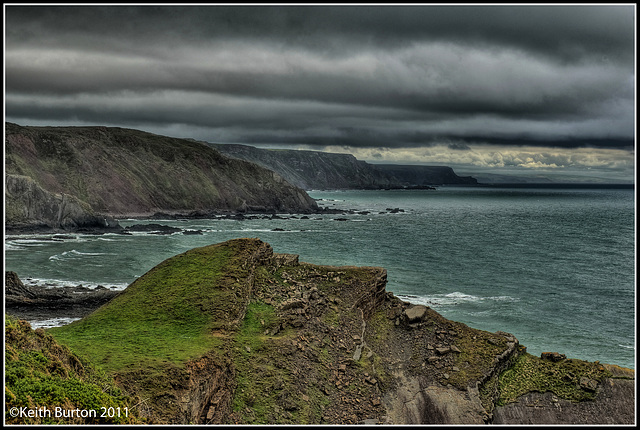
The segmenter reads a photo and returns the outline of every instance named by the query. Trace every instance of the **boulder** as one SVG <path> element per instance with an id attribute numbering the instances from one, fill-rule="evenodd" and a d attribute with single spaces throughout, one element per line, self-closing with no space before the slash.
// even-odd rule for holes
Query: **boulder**
<path id="1" fill-rule="evenodd" d="M 404 312 L 407 318 L 410 323 L 415 322 L 422 320 L 425 316 L 427 312 L 427 307 L 423 305 L 413 305 L 406 309 Z"/>

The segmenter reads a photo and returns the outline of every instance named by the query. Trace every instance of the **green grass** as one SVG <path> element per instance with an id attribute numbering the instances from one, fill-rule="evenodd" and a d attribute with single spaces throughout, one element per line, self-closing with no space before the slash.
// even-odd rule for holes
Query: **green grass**
<path id="1" fill-rule="evenodd" d="M 287 369 L 279 368 L 273 365 L 272 354 L 277 351 L 277 341 L 273 342 L 270 337 L 264 335 L 265 331 L 278 322 L 274 307 L 258 301 L 249 303 L 245 317 L 234 340 L 234 344 L 237 388 L 232 403 L 232 409 L 246 421 L 253 424 L 268 424 L 270 417 L 275 417 L 276 405 L 281 391 L 291 378 Z"/>
<path id="2" fill-rule="evenodd" d="M 205 352 L 218 344 L 219 339 L 209 334 L 214 330 L 223 328 L 224 315 L 231 312 L 228 296 L 231 292 L 219 285 L 220 273 L 229 261 L 229 250 L 212 246 L 192 250 L 165 261 L 140 278 L 109 303 L 82 320 L 50 331 L 59 341 L 69 345 L 77 352 L 86 356 L 109 371 L 117 371 L 141 364 L 145 366 L 168 362 L 180 364 Z"/>
<path id="3" fill-rule="evenodd" d="M 277 317 L 273 306 L 260 302 L 250 302 L 247 308 L 247 311 L 239 332 L 236 337 L 236 343 L 243 347 L 241 348 L 244 352 L 248 346 L 251 351 L 257 351 L 263 346 L 265 338 L 264 334 L 265 330 L 272 327 L 277 321 Z"/>
<path id="4" fill-rule="evenodd" d="M 256 239 L 241 239 L 193 249 L 164 261 L 133 283 L 121 294 L 105 305 L 81 320 L 62 327 L 50 329 L 50 333 L 60 342 L 69 346 L 71 350 L 86 357 L 123 383 L 136 396 L 154 406 L 152 416 L 160 421 L 173 419 L 180 410 L 174 396 L 176 392 L 189 386 L 189 364 L 206 354 L 221 363 L 225 362 L 224 354 L 231 349 L 235 335 L 252 337 L 251 329 L 238 333 L 246 308 L 251 286 L 248 281 L 251 261 L 264 244 Z M 271 320 L 259 310 L 252 310 L 249 315 L 257 315 L 258 320 Z"/>
<path id="5" fill-rule="evenodd" d="M 554 363 L 526 353 L 516 360 L 513 366 L 504 372 L 499 379 L 500 396 L 498 400 L 498 405 L 503 405 L 515 401 L 518 397 L 530 392 L 552 392 L 561 398 L 576 402 L 595 399 L 595 393 L 580 388 L 579 381 L 582 376 L 599 381 L 611 375 L 600 364 L 580 360 L 570 359 Z"/>
<path id="6" fill-rule="evenodd" d="M 501 336 L 497 336 L 488 332 L 473 329 L 461 323 L 453 322 L 453 326 L 457 328 L 457 334 L 454 345 L 462 352 L 455 354 L 455 365 L 461 370 L 453 373 L 447 382 L 460 389 L 466 389 L 468 385 L 476 381 L 484 378 L 484 373 L 492 368 L 494 364 L 494 358 L 506 349 L 507 340 Z"/>
<path id="7" fill-rule="evenodd" d="M 8 424 L 83 424 L 92 423 L 115 424 L 139 422 L 133 401 L 120 390 L 105 372 L 72 353 L 68 348 L 60 345 L 49 335 L 42 330 L 32 331 L 28 324 L 6 316 L 5 321 L 5 396 L 6 402 L 5 419 Z M 54 412 L 56 407 L 66 410 L 74 410 L 95 411 L 96 416 L 85 419 L 57 417 Z M 33 410 L 47 409 L 51 413 L 32 417 L 12 417 L 9 411 L 13 408 L 27 408 Z M 101 417 L 103 408 L 119 408 L 121 415 Z"/>

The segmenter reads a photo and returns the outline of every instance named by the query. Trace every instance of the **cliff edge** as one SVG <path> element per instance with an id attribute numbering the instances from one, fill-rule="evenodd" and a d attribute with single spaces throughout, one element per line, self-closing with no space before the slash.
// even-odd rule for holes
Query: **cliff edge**
<path id="1" fill-rule="evenodd" d="M 306 150 L 266 149 L 236 144 L 217 144 L 209 143 L 209 145 L 224 154 L 235 158 L 253 162 L 276 172 L 293 184 L 305 190 L 322 189 L 407 189 L 415 188 L 430 189 L 432 185 L 457 185 L 474 186 L 479 184 L 475 178 L 458 176 L 450 167 L 440 166 L 392 165 L 372 164 L 356 159 L 352 154 L 332 153 Z"/>
<path id="2" fill-rule="evenodd" d="M 315 201 L 302 190 L 288 183 L 278 174 L 252 163 L 227 157 L 205 144 L 128 129 L 112 127 L 25 127 L 5 122 L 5 161 L 7 213 L 7 225 L 40 225 L 55 228 L 70 228 L 88 226 L 104 226 L 108 217 L 151 215 L 156 212 L 174 213 L 243 212 L 311 213 L 319 211 Z"/>
<path id="3" fill-rule="evenodd" d="M 151 423 L 334 424 L 380 423 L 402 424 L 571 423 L 572 414 L 527 415 L 511 406 L 533 392 L 552 392 L 556 408 L 572 409 L 594 404 L 598 414 L 590 416 L 591 423 L 607 422 L 626 423 L 635 418 L 615 411 L 634 409 L 634 398 L 625 387 L 634 382 L 634 371 L 612 372 L 610 366 L 553 356 L 541 358 L 530 356 L 514 336 L 503 332 L 491 333 L 446 319 L 428 307 L 406 303 L 385 290 L 387 273 L 383 268 L 318 266 L 300 262 L 297 255 L 275 254 L 269 245 L 257 239 L 239 239 L 191 250 L 164 261 L 131 284 L 122 294 L 81 320 L 49 331 L 58 341 L 105 369 L 128 395 L 140 399 L 139 416 Z"/>

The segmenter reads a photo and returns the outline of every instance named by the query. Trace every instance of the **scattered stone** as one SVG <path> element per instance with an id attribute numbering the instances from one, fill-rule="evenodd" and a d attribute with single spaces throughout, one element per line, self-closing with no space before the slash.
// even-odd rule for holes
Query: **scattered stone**
<path id="1" fill-rule="evenodd" d="M 598 386 L 598 382 L 595 380 L 584 376 L 580 378 L 579 384 L 581 388 L 587 391 L 595 392 L 596 391 Z"/>
<path id="2" fill-rule="evenodd" d="M 450 347 L 437 347 L 436 350 L 437 353 L 441 355 L 443 355 L 448 353 L 452 350 L 451 349 Z"/>
<path id="3" fill-rule="evenodd" d="M 554 362 L 558 362 L 566 359 L 566 355 L 564 354 L 560 354 L 557 352 L 545 352 L 541 353 L 541 359 Z"/>

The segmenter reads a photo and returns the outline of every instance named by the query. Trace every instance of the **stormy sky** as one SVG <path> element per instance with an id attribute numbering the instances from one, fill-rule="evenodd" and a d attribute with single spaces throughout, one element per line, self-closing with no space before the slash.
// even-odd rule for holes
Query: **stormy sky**
<path id="1" fill-rule="evenodd" d="M 5 120 L 24 125 L 102 125 L 134 128 L 165 135 L 225 143 L 347 152 L 369 162 L 451 165 L 460 173 L 523 174 L 594 181 L 633 182 L 635 165 L 635 4 L 606 6 L 583 5 L 445 6 L 416 5 L 396 6 L 16 6 L 5 4 Z"/>

